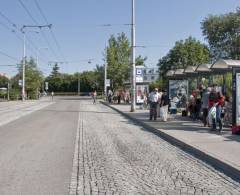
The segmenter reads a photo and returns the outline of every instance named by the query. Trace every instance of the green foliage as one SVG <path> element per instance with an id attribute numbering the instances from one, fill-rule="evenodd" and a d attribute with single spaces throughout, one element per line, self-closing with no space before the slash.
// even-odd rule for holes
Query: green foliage
<path id="1" fill-rule="evenodd" d="M 229 13 L 222 15 L 216 16 L 218 15 L 211 15 L 204 19 L 202 23 L 202 28 L 203 34 L 208 41 L 210 46 L 211 51 L 214 59 L 222 58 L 239 59 L 240 59 L 240 12 L 239 10 L 235 13 Z"/>
<path id="2" fill-rule="evenodd" d="M 26 63 L 26 70 L 25 75 L 26 75 L 25 79 L 26 85 L 26 91 L 28 98 L 32 99 L 36 99 L 39 91 L 41 88 L 43 81 L 43 75 L 41 71 L 39 71 L 33 58 L 30 58 L 30 61 Z"/>
<path id="3" fill-rule="evenodd" d="M 96 65 L 95 73 L 96 81 L 96 87 L 98 90 L 99 91 L 104 91 L 104 68 L 105 70 L 104 66 Z"/>
<path id="4" fill-rule="evenodd" d="M 76 92 L 77 94 L 78 88 L 78 84 L 80 80 L 80 92 L 90 92 L 94 90 L 95 89 L 98 91 L 103 91 L 104 81 L 104 66 L 96 65 L 96 67 L 94 71 L 85 71 L 81 73 L 70 74 L 60 73 L 59 70 L 59 66 L 55 65 L 51 74 L 51 75 L 46 78 L 45 81 L 49 83 L 49 92 L 53 91 L 56 92 Z"/>
<path id="5" fill-rule="evenodd" d="M 7 85 L 9 81 L 9 79 L 7 77 L 0 75 L 0 88 L 5 87 L 7 87 Z"/>
<path id="6" fill-rule="evenodd" d="M 149 91 L 151 91 L 155 88 L 158 88 L 160 90 L 166 89 L 167 87 L 167 80 L 159 79 L 161 80 L 159 80 L 155 82 L 150 84 L 149 87 Z"/>
<path id="7" fill-rule="evenodd" d="M 167 71 L 169 70 L 181 68 L 185 68 L 188 66 L 195 66 L 202 63 L 208 63 L 210 59 L 210 54 L 209 50 L 206 45 L 202 44 L 194 38 L 190 37 L 185 40 L 181 40 L 176 42 L 174 47 L 168 52 L 168 54 L 160 59 L 158 64 L 161 76 L 165 76 Z"/>
<path id="8" fill-rule="evenodd" d="M 117 38 L 113 35 L 111 35 L 110 39 L 109 37 L 108 46 L 105 51 L 105 61 L 107 64 L 107 71 L 108 77 L 111 81 L 111 86 L 114 90 L 116 89 L 123 88 L 124 86 L 124 82 L 130 80 L 131 64 L 130 60 L 131 54 L 131 49 L 129 41 L 127 37 L 124 33 L 122 33 L 117 35 Z M 139 65 L 144 65 L 146 58 L 141 58 L 143 57 L 139 56 L 136 59 L 136 64 Z"/>
<path id="9" fill-rule="evenodd" d="M 40 91 L 43 81 L 43 75 L 41 71 L 38 68 L 33 58 L 31 57 L 29 61 L 27 60 L 26 59 L 25 74 L 25 89 L 27 97 L 27 98 L 32 99 L 36 99 L 38 94 L 38 91 Z M 20 88 L 17 81 L 22 80 L 22 67 L 19 67 L 19 72 L 16 76 L 12 78 L 11 84 L 13 89 L 17 91 L 19 91 L 19 95 L 20 93 L 21 86 Z"/>

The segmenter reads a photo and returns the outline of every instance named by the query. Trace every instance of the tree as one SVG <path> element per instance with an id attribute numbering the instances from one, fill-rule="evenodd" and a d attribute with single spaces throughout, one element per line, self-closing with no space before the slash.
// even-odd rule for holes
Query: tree
<path id="1" fill-rule="evenodd" d="M 130 60 L 131 53 L 131 49 L 129 41 L 127 37 L 124 33 L 119 33 L 116 38 L 114 35 L 111 35 L 108 42 L 108 46 L 105 51 L 105 61 L 107 64 L 107 71 L 108 77 L 111 81 L 111 85 L 114 89 L 123 88 L 124 86 L 124 82 L 130 80 L 131 63 Z M 141 58 L 143 57 L 139 56 L 136 59 L 136 64 L 140 65 L 144 65 L 146 58 Z"/>
<path id="2" fill-rule="evenodd" d="M 29 61 L 27 60 L 26 59 L 25 74 L 25 91 L 28 98 L 32 99 L 36 99 L 39 91 L 40 91 L 43 81 L 43 76 L 42 72 L 38 69 L 36 63 L 32 57 L 31 57 Z M 12 87 L 14 91 L 18 91 L 20 93 L 21 88 L 19 86 L 18 81 L 21 80 L 22 80 L 22 67 L 19 67 L 19 71 L 17 75 L 15 75 L 12 79 Z"/>
<path id="3" fill-rule="evenodd" d="M 202 28 L 201 26 L 204 37 L 208 40 L 213 58 L 213 59 L 224 58 L 236 59 L 240 59 L 240 10 L 238 9 L 236 13 L 231 12 L 223 15 L 211 15 L 204 19 L 202 23 L 201 22 Z"/>
<path id="4" fill-rule="evenodd" d="M 50 76 L 49 76 L 44 80 L 49 83 L 49 88 L 48 90 L 50 91 L 59 92 L 63 91 L 61 89 L 62 82 L 61 73 L 59 71 L 60 68 L 59 67 L 57 63 L 53 66 Z"/>
<path id="5" fill-rule="evenodd" d="M 9 80 L 6 76 L 2 75 L 0 75 L 0 88 L 3 87 L 7 87 Z"/>
<path id="6" fill-rule="evenodd" d="M 51 74 L 52 77 L 56 77 L 60 75 L 59 70 L 60 69 L 57 63 L 53 66 L 53 68 Z"/>
<path id="7" fill-rule="evenodd" d="M 165 77 L 167 71 L 173 69 L 185 68 L 188 66 L 195 66 L 202 63 L 208 63 L 210 59 L 210 53 L 208 47 L 205 45 L 196 40 L 195 38 L 190 37 L 185 40 L 181 40 L 176 42 L 174 47 L 169 51 L 167 55 L 163 57 L 159 60 L 158 65 L 160 73 L 160 76 Z"/>
<path id="8" fill-rule="evenodd" d="M 94 71 L 95 71 L 96 83 L 96 89 L 99 91 L 103 91 L 104 89 L 104 75 L 105 69 L 104 71 L 104 66 L 96 65 L 96 67 Z"/>
<path id="9" fill-rule="evenodd" d="M 33 58 L 30 58 L 30 60 L 26 62 L 25 79 L 26 84 L 25 85 L 26 88 L 25 88 L 27 96 L 31 99 L 35 99 L 37 96 L 39 91 L 40 91 L 43 81 L 43 75 L 41 71 L 39 70 L 38 69 L 36 63 Z"/>

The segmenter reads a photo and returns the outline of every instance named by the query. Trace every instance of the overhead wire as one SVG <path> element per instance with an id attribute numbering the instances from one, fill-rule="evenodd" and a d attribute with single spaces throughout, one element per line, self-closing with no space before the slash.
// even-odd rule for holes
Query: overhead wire
<path id="1" fill-rule="evenodd" d="M 0 54 L 9 58 L 15 61 L 19 62 L 19 60 L 18 59 L 14 57 L 9 55 L 10 54 L 6 54 L 5 52 L 0 51 Z"/>
<path id="2" fill-rule="evenodd" d="M 35 25 L 39 25 L 37 21 L 33 16 L 31 13 L 22 1 L 23 0 L 18 0 L 21 5 L 27 14 L 31 19 L 34 23 Z M 52 47 L 48 39 L 47 38 L 46 34 L 40 29 L 42 31 L 40 31 L 42 36 L 46 42 L 49 48 L 53 54 L 55 58 L 56 57 L 58 60 L 58 57 L 56 53 Z"/>
<path id="3" fill-rule="evenodd" d="M 52 29 L 50 27 L 49 31 L 50 29 L 51 34 L 56 45 L 59 51 L 59 52 L 61 55 L 64 61 L 67 61 L 63 53 L 59 43 Z M 36 6 L 43 18 L 47 24 L 49 24 L 48 20 L 41 7 L 37 0 L 33 1 L 35 2 Z"/>
<path id="4" fill-rule="evenodd" d="M 0 15 L 14 27 L 17 28 L 17 25 L 10 20 L 7 16 L 0 11 Z"/>
<path id="5" fill-rule="evenodd" d="M 0 26 L 1 25 L 6 29 L 10 31 L 12 34 L 13 32 L 15 36 L 22 42 L 23 42 L 23 38 L 17 33 L 19 31 L 20 33 L 20 29 L 18 29 L 16 24 L 11 21 L 6 15 L 1 12 L 0 11 L 0 16 L 2 16 L 10 25 L 14 27 L 14 28 L 9 27 L 9 26 L 2 22 L 0 22 Z M 33 49 L 37 50 L 40 54 L 40 51 L 36 45 L 27 37 L 26 38 L 27 42 L 31 43 L 30 44 L 29 46 L 32 48 L 30 49 L 35 55 L 39 55 L 33 50 L 31 49 Z"/>

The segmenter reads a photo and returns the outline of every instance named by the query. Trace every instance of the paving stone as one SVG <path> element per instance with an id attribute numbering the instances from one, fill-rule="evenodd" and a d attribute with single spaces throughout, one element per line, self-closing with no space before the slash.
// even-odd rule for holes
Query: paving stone
<path id="1" fill-rule="evenodd" d="M 176 195 L 191 194 L 197 195 L 210 194 L 225 194 L 240 195 L 240 184 L 234 181 L 230 178 L 212 168 L 203 162 L 186 153 L 178 148 L 168 143 L 162 139 L 134 124 L 114 111 L 100 104 L 93 105 L 86 101 L 81 101 L 81 110 L 80 117 L 83 122 L 83 125 L 80 130 L 80 152 L 79 159 L 79 178 L 78 185 L 83 187 L 78 189 L 84 189 L 84 194 L 158 194 L 172 194 Z"/>

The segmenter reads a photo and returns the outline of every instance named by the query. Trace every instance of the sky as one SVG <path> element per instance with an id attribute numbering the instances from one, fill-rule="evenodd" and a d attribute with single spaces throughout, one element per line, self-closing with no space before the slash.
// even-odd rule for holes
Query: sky
<path id="1" fill-rule="evenodd" d="M 52 24 L 51 29 L 47 28 L 40 29 L 32 27 L 24 28 L 26 39 L 26 56 L 38 59 L 38 67 L 46 76 L 51 72 L 53 63 L 55 61 L 59 62 L 60 72 L 68 73 L 79 72 L 86 70 L 93 70 L 97 64 L 101 65 L 104 64 L 103 57 L 104 49 L 111 34 L 118 35 L 116 34 L 123 32 L 131 39 L 131 31 L 130 26 L 124 25 L 131 23 L 131 0 L 0 0 L 0 73 L 12 76 L 17 73 L 17 66 L 4 66 L 7 65 L 15 65 L 19 63 L 23 55 L 23 35 L 20 30 L 24 26 L 31 26 Z M 136 46 L 147 46 L 144 48 L 137 47 L 136 54 L 147 58 L 146 65 L 150 67 L 155 67 L 159 59 L 165 55 L 174 45 L 176 41 L 182 40 L 192 36 L 204 43 L 207 43 L 202 34 L 201 27 L 201 22 L 209 15 L 218 15 L 230 12 L 234 12 L 240 4 L 240 0 L 135 0 L 136 4 Z M 113 26 L 103 26 L 110 23 Z M 91 63 L 88 62 L 90 58 Z"/>

